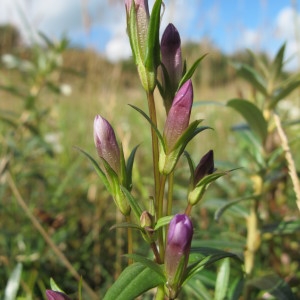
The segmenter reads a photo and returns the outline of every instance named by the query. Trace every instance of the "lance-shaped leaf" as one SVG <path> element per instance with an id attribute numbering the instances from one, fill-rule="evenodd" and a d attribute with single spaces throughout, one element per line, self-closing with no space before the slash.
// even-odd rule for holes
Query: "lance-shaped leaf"
<path id="1" fill-rule="evenodd" d="M 244 64 L 234 64 L 237 70 L 239 75 L 245 79 L 255 88 L 265 96 L 268 96 L 268 93 L 266 87 L 266 82 L 256 70 L 249 66 Z"/>
<path id="2" fill-rule="evenodd" d="M 184 72 L 184 74 L 178 86 L 178 89 L 180 89 L 185 82 L 191 78 L 198 67 L 200 63 L 204 58 L 207 54 L 204 54 L 194 62 L 194 63 L 188 71 Z"/>
<path id="3" fill-rule="evenodd" d="M 203 247 L 193 248 L 192 246 L 191 250 L 191 254 L 189 255 L 196 254 L 201 254 L 205 257 L 203 259 L 203 257 L 194 262 L 190 265 L 187 268 L 187 270 L 185 276 L 185 282 L 187 281 L 195 275 L 206 267 L 221 259 L 229 257 L 233 258 L 242 263 L 242 262 L 237 255 L 232 253 L 217 249 L 207 247 Z"/>
<path id="4" fill-rule="evenodd" d="M 108 180 L 105 173 L 103 171 L 98 164 L 94 158 L 88 153 L 82 149 L 78 147 L 73 147 L 78 150 L 88 158 L 91 162 L 96 172 L 107 189 L 110 193 L 112 193 L 112 189 Z"/>
<path id="5" fill-rule="evenodd" d="M 167 153 L 164 151 L 160 150 L 159 157 L 159 168 L 160 172 L 166 175 L 173 171 L 180 157 L 188 143 L 199 133 L 205 130 L 211 128 L 206 126 L 198 127 L 198 124 L 203 121 L 201 120 L 196 120 L 189 125 L 189 126 L 181 136 L 176 143 L 174 147 L 174 150 L 169 153 Z"/>
<path id="6" fill-rule="evenodd" d="M 194 189 L 189 193 L 188 198 L 188 202 L 192 205 L 194 205 L 198 203 L 201 199 L 204 193 L 208 187 L 210 183 L 227 174 L 232 170 L 225 172 L 220 172 L 211 174 L 204 177 L 199 181 Z"/>
<path id="7" fill-rule="evenodd" d="M 137 262 L 127 267 L 121 274 L 104 296 L 103 300 L 131 300 L 141 295 L 145 292 L 157 286 L 165 283 L 165 279 L 160 275 L 152 270 L 141 263 Z"/>
<path id="8" fill-rule="evenodd" d="M 228 100 L 227 106 L 234 108 L 237 111 L 245 118 L 249 126 L 253 131 L 259 137 L 262 144 L 265 140 L 267 136 L 268 132 L 267 123 L 262 113 L 257 106 L 249 101 L 242 99 L 233 99 L 229 101 Z"/>
<path id="9" fill-rule="evenodd" d="M 282 72 L 283 62 L 285 50 L 286 44 L 284 43 L 280 48 L 276 55 L 276 56 L 273 62 L 272 63 L 270 70 L 271 79 L 274 84 L 279 78 Z"/>

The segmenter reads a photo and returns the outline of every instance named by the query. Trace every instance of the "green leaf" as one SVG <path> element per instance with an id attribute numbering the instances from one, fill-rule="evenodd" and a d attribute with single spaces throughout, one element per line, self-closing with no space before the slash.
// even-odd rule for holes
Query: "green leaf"
<path id="1" fill-rule="evenodd" d="M 50 278 L 50 284 L 51 290 L 61 292 L 65 293 L 64 292 L 56 283 L 53 278 Z"/>
<path id="2" fill-rule="evenodd" d="M 218 272 L 217 277 L 215 289 L 215 295 L 214 299 L 217 300 L 222 300 L 226 298 L 226 295 L 228 287 L 229 282 L 230 268 L 230 260 L 229 258 L 225 258 L 221 263 L 221 265 Z"/>
<path id="3" fill-rule="evenodd" d="M 196 277 L 195 275 L 192 279 L 187 282 L 186 283 L 183 287 L 184 291 L 187 291 L 187 295 L 192 296 L 194 296 L 195 297 L 190 299 L 208 300 L 212 300 L 213 299 L 210 293 L 207 289 L 205 285 L 202 283 L 200 279 L 194 277 Z"/>
<path id="4" fill-rule="evenodd" d="M 268 96 L 266 85 L 265 81 L 257 71 L 251 67 L 247 65 L 243 64 L 237 64 L 239 65 L 235 66 L 238 71 L 238 75 L 239 75 L 245 79 L 255 88 L 265 96 Z"/>
<path id="5" fill-rule="evenodd" d="M 202 270 L 206 267 L 221 259 L 229 257 L 235 258 L 239 260 L 239 259 L 235 254 L 217 249 L 205 247 L 200 247 L 196 248 L 191 248 L 190 254 L 200 254 L 205 257 L 200 259 L 188 266 L 186 272 L 185 281 L 189 280 L 189 279 Z"/>
<path id="6" fill-rule="evenodd" d="M 271 274 L 261 277 L 252 279 L 247 281 L 247 286 L 254 287 L 258 289 L 263 291 L 267 291 L 271 294 L 277 299 L 284 300 L 296 300 L 296 299 L 291 289 L 285 281 L 277 275 L 275 274 Z"/>
<path id="7" fill-rule="evenodd" d="M 194 120 L 183 133 L 175 144 L 174 149 L 181 147 L 180 155 L 184 150 L 184 149 L 190 140 L 196 135 L 202 131 L 203 131 L 207 129 L 211 129 L 211 128 L 207 126 L 199 127 L 198 129 L 198 125 L 204 120 Z"/>
<path id="8" fill-rule="evenodd" d="M 162 266 L 156 263 L 152 260 L 143 256 L 135 254 L 128 254 L 124 256 L 131 258 L 135 261 L 140 263 L 146 267 L 150 269 L 160 276 L 162 277 L 160 278 L 164 281 L 166 280 Z"/>
<path id="9" fill-rule="evenodd" d="M 240 198 L 233 200 L 229 202 L 228 202 L 219 208 L 215 213 L 214 217 L 215 221 L 219 221 L 220 218 L 225 211 L 232 206 L 238 204 L 238 203 L 251 200 L 252 201 L 256 200 L 262 195 L 251 195 L 247 196 L 241 197 Z"/>
<path id="10" fill-rule="evenodd" d="M 129 191 L 132 189 L 132 171 L 134 160 L 135 155 L 138 147 L 140 146 L 138 144 L 131 152 L 131 153 L 127 161 L 126 168 L 126 182 L 127 186 L 126 186 Z"/>
<path id="11" fill-rule="evenodd" d="M 271 224 L 266 225 L 262 227 L 262 232 L 263 234 L 268 233 L 270 233 L 274 235 L 286 235 L 293 234 L 300 231 L 300 220 L 293 220 L 291 221 L 283 221 L 279 223 Z"/>
<path id="12" fill-rule="evenodd" d="M 140 221 L 140 217 L 143 211 L 139 205 L 137 201 L 125 187 L 121 186 L 121 189 L 125 195 L 131 208 L 132 209 L 134 214 L 138 221 L 139 219 Z"/>
<path id="13" fill-rule="evenodd" d="M 109 192 L 112 193 L 112 189 L 108 180 L 106 177 L 106 176 L 99 166 L 95 159 L 89 154 L 87 152 L 80 148 L 75 146 L 74 148 L 78 150 L 82 153 L 90 160 L 93 165 L 93 166 L 96 171 L 96 172 L 102 181 Z"/>
<path id="14" fill-rule="evenodd" d="M 160 142 L 163 147 L 164 151 L 165 149 L 165 144 L 162 136 L 158 129 L 146 113 L 139 108 L 133 105 L 129 104 L 129 106 L 130 106 L 137 111 L 149 122 L 151 126 L 154 130 Z"/>
<path id="15" fill-rule="evenodd" d="M 186 158 L 188 162 L 189 167 L 191 176 L 191 182 L 194 182 L 194 178 L 195 166 L 194 162 L 191 157 L 189 153 L 186 151 L 184 151 L 184 155 Z"/>
<path id="16" fill-rule="evenodd" d="M 273 96 L 270 104 L 270 108 L 273 110 L 280 100 L 282 100 L 294 90 L 298 87 L 300 86 L 300 80 L 296 80 L 289 83 L 284 87 L 283 87 L 276 91 L 275 95 Z"/>
<path id="17" fill-rule="evenodd" d="M 134 299 L 145 292 L 159 285 L 165 284 L 163 278 L 158 274 L 142 264 L 138 262 L 129 266 L 123 271 L 119 277 L 105 295 L 103 300 L 130 300 Z"/>
<path id="18" fill-rule="evenodd" d="M 160 15 L 162 0 L 156 0 L 153 6 L 150 18 L 148 30 L 147 46 L 145 62 L 145 66 L 148 71 L 153 72 L 154 72 L 157 67 L 160 63 L 160 47 L 159 38 L 160 20 L 161 16 Z"/>
<path id="19" fill-rule="evenodd" d="M 4 300 L 15 300 L 19 287 L 21 278 L 22 270 L 22 264 L 20 263 L 18 263 L 11 274 L 5 288 L 4 295 Z"/>
<path id="20" fill-rule="evenodd" d="M 282 71 L 284 54 L 285 50 L 285 48 L 286 44 L 284 43 L 281 47 L 277 53 L 275 58 L 271 66 L 271 73 L 270 71 L 271 78 L 274 84 L 279 77 Z"/>
<path id="21" fill-rule="evenodd" d="M 166 216 L 161 218 L 160 218 L 155 225 L 154 230 L 156 230 L 164 226 L 168 225 L 173 217 L 174 216 Z"/>
<path id="22" fill-rule="evenodd" d="M 250 127 L 260 138 L 262 143 L 264 142 L 267 136 L 268 132 L 267 123 L 262 113 L 255 104 L 254 104 L 249 101 L 242 99 L 233 99 L 228 101 L 227 106 L 233 108 L 237 111 L 245 118 L 248 123 Z"/>
<path id="23" fill-rule="evenodd" d="M 192 77 L 195 71 L 199 65 L 200 63 L 207 54 L 205 54 L 203 55 L 195 61 L 191 68 L 186 72 L 180 81 L 177 91 L 179 90 L 184 83 Z"/>

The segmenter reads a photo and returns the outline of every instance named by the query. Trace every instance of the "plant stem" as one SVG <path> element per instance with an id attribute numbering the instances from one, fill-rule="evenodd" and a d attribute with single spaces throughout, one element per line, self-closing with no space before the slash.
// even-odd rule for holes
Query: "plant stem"
<path id="1" fill-rule="evenodd" d="M 166 175 L 161 175 L 159 189 L 159 193 L 157 209 L 157 219 L 160 219 L 162 216 L 163 218 L 163 206 L 164 194 L 166 179 L 167 179 Z M 160 228 L 158 231 L 158 239 L 160 256 L 162 261 L 164 260 L 164 249 L 163 232 L 163 228 Z"/>
<path id="2" fill-rule="evenodd" d="M 187 216 L 189 216 L 191 212 L 192 206 L 189 202 L 186 208 L 185 213 Z"/>
<path id="3" fill-rule="evenodd" d="M 155 256 L 156 260 L 156 261 L 158 264 L 162 264 L 162 263 L 159 252 L 158 251 L 157 247 L 155 242 L 152 242 L 150 245 L 153 252 Z"/>
<path id="4" fill-rule="evenodd" d="M 157 287 L 157 291 L 156 293 L 155 300 L 164 300 L 165 298 L 164 287 L 165 286 L 161 285 Z"/>
<path id="5" fill-rule="evenodd" d="M 299 179 L 297 173 L 296 166 L 295 168 L 295 163 L 292 156 L 287 137 L 283 130 L 279 116 L 275 113 L 274 114 L 274 119 L 277 129 L 279 135 L 281 140 L 281 145 L 285 153 L 285 157 L 288 165 L 289 174 L 292 181 L 293 186 L 296 197 L 296 203 L 299 210 L 300 212 L 300 186 Z"/>
<path id="6" fill-rule="evenodd" d="M 7 181 L 18 203 L 21 207 L 36 229 L 41 235 L 45 241 L 61 261 L 77 281 L 82 281 L 82 285 L 91 298 L 95 300 L 99 299 L 98 295 L 94 292 L 84 279 L 83 279 L 60 249 L 54 243 L 49 235 L 41 225 L 34 215 L 32 213 L 24 200 L 21 195 L 9 171 L 7 173 Z"/>
<path id="7" fill-rule="evenodd" d="M 155 198 L 156 206 L 158 203 L 159 192 L 160 188 L 159 185 L 160 179 L 160 175 L 158 167 L 159 158 L 158 139 L 156 135 L 155 130 L 151 127 L 152 148 L 153 162 L 154 181 L 155 189 Z M 157 120 L 155 104 L 153 92 L 149 92 L 147 95 L 148 103 L 149 115 L 152 122 L 156 127 L 157 125 Z"/>
<path id="8" fill-rule="evenodd" d="M 132 254 L 133 252 L 133 243 L 132 228 L 128 227 L 127 230 L 127 244 L 128 254 Z M 126 221 L 129 223 L 131 223 L 131 216 L 129 215 L 130 216 L 126 216 Z M 134 261 L 130 258 L 129 257 L 128 264 L 129 265 L 131 265 L 133 262 Z"/>

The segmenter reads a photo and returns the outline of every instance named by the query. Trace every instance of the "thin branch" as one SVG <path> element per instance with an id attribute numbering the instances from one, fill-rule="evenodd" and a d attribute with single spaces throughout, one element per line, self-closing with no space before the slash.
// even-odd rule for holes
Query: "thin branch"
<path id="1" fill-rule="evenodd" d="M 288 165 L 289 174 L 292 181 L 293 187 L 296 197 L 296 203 L 299 210 L 300 212 L 300 185 L 299 180 L 296 169 L 294 160 L 293 159 L 291 151 L 289 146 L 287 137 L 282 127 L 280 119 L 278 115 L 274 113 L 274 119 L 281 142 L 282 147 L 285 153 L 285 157 Z"/>
<path id="2" fill-rule="evenodd" d="M 29 208 L 21 195 L 10 172 L 8 170 L 6 174 L 7 181 L 18 203 L 22 208 L 25 213 L 32 223 L 34 227 L 41 235 L 45 241 L 61 261 L 72 275 L 77 281 L 82 281 L 82 285 L 91 298 L 92 299 L 96 300 L 100 297 L 95 293 L 84 279 L 82 279 L 80 275 L 72 265 L 62 251 L 58 248 L 49 235 L 41 225 Z"/>

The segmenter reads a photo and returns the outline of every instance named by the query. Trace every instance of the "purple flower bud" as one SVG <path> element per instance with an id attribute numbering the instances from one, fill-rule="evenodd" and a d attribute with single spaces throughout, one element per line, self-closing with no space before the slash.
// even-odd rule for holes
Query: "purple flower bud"
<path id="1" fill-rule="evenodd" d="M 182 283 L 182 277 L 185 271 L 188 261 L 191 244 L 193 233 L 193 226 L 191 221 L 187 215 L 183 214 L 178 214 L 173 217 L 170 223 L 167 238 L 167 242 L 165 254 L 165 271 L 167 279 L 167 283 L 166 284 L 169 290 L 170 295 L 171 299 L 175 298 L 179 290 Z"/>
<path id="2" fill-rule="evenodd" d="M 205 176 L 211 174 L 215 171 L 214 164 L 214 159 L 213 150 L 209 150 L 201 159 L 198 165 L 195 170 L 194 175 L 194 186 Z"/>
<path id="3" fill-rule="evenodd" d="M 161 43 L 161 59 L 164 66 L 168 74 L 168 81 L 171 86 L 166 86 L 166 81 L 164 77 L 162 77 L 164 88 L 167 89 L 166 94 L 168 97 L 169 95 L 173 98 L 169 99 L 164 99 L 167 101 L 166 105 L 170 106 L 169 102 L 172 101 L 182 76 L 183 69 L 182 64 L 181 45 L 181 41 L 179 33 L 176 28 L 173 24 L 169 24 L 166 28 L 162 36 Z M 168 112 L 169 108 L 170 107 L 166 107 Z"/>
<path id="4" fill-rule="evenodd" d="M 71 300 L 68 296 L 61 292 L 49 290 L 46 290 L 46 296 L 48 300 Z"/>
<path id="5" fill-rule="evenodd" d="M 118 175 L 120 174 L 121 165 L 120 156 L 120 151 L 113 128 L 111 126 L 107 120 L 103 118 L 99 115 L 96 115 L 94 122 L 94 140 L 95 144 L 99 157 L 103 158 Z"/>
<path id="6" fill-rule="evenodd" d="M 189 124 L 190 117 L 193 100 L 193 88 L 191 80 L 187 80 L 182 86 L 177 93 L 174 99 L 171 107 L 169 111 L 165 125 L 164 132 L 164 137 L 166 144 L 166 150 L 167 154 L 171 152 L 176 143 L 180 137 L 187 128 Z"/>

